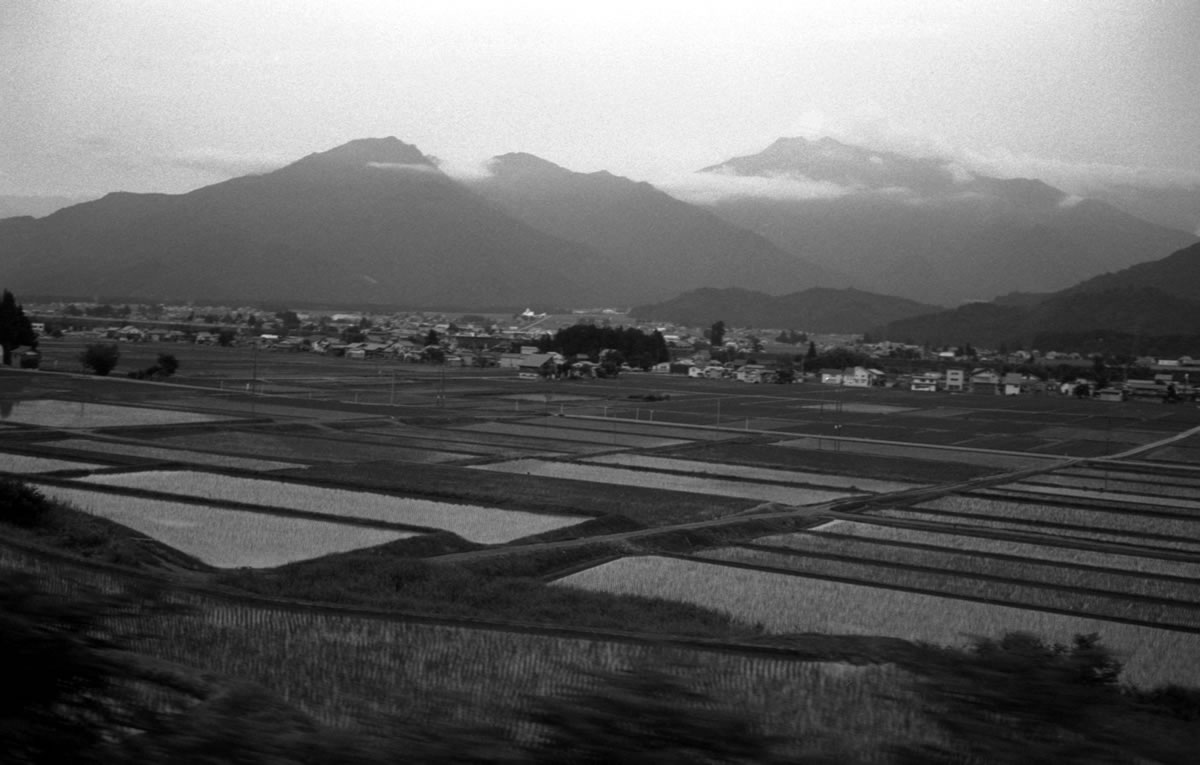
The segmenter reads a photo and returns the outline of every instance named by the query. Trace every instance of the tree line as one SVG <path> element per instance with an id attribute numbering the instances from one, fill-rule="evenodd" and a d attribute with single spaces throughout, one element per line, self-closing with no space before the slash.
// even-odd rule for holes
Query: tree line
<path id="1" fill-rule="evenodd" d="M 618 366 L 623 363 L 642 369 L 648 369 L 655 364 L 668 361 L 670 357 L 666 342 L 662 334 L 656 330 L 648 334 L 640 329 L 632 327 L 613 327 L 588 324 L 579 324 L 559 329 L 554 335 L 545 334 L 536 342 L 539 352 L 557 352 L 567 357 L 583 357 L 596 362 L 607 361 Z"/>

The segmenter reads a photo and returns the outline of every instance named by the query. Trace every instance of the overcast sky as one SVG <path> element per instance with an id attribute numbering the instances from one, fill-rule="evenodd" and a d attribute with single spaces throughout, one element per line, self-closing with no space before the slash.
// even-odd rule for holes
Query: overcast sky
<path id="1" fill-rule="evenodd" d="M 758 152 L 780 136 L 835 137 L 878 148 L 937 153 L 993 174 L 1035 176 L 1063 184 L 1064 177 L 1200 184 L 1200 3 L 1196 0 L 1048 0 L 825 2 L 545 2 L 295 2 L 171 0 L 0 0 L 0 194 L 97 194 L 114 190 L 179 192 L 285 163 L 359 137 L 394 135 L 460 167 L 504 152 L 527 151 L 577 171 L 605 171 L 660 183 L 733 156 Z"/>

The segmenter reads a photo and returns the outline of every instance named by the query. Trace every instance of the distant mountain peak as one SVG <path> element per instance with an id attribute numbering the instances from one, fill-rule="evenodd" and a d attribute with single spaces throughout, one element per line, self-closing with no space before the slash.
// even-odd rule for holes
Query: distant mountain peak
<path id="1" fill-rule="evenodd" d="M 521 152 L 512 152 L 493 157 L 488 163 L 489 169 L 496 175 L 531 174 L 542 174 L 551 173 L 559 175 L 572 173 L 571 171 L 556 164 L 532 154 Z"/>
<path id="2" fill-rule="evenodd" d="M 341 166 L 384 165 L 420 165 L 435 168 L 435 164 L 415 146 L 404 142 L 393 136 L 388 137 L 356 139 L 327 151 L 311 154 L 287 167 Z"/>

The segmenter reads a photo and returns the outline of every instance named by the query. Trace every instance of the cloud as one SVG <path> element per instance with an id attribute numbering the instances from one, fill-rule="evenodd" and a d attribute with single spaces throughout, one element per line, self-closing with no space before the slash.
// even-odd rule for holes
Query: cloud
<path id="1" fill-rule="evenodd" d="M 491 159 L 476 160 L 446 159 L 440 157 L 432 159 L 440 170 L 447 175 L 457 180 L 464 181 L 470 181 L 486 179 L 493 175 L 490 165 Z"/>
<path id="2" fill-rule="evenodd" d="M 438 168 L 432 165 L 421 163 L 396 163 L 374 162 L 367 162 L 367 166 L 372 168 L 400 172 L 439 173 Z"/>
<path id="3" fill-rule="evenodd" d="M 856 189 L 828 182 L 813 180 L 802 176 L 782 175 L 767 177 L 743 176 L 722 172 L 698 172 L 681 176 L 652 180 L 653 185 L 665 192 L 684 201 L 700 204 L 712 204 L 729 198 L 746 197 L 779 200 L 805 200 L 832 199 L 854 193 Z"/>
<path id="4" fill-rule="evenodd" d="M 1186 170 L 1100 163 L 1079 163 L 1015 153 L 1004 149 L 993 149 L 985 152 L 965 150 L 960 152 L 963 162 L 982 174 L 1008 178 L 1017 177 L 1037 178 L 1071 193 L 1085 196 L 1089 193 L 1118 186 L 1130 186 L 1153 189 L 1200 189 L 1200 173 Z"/>
<path id="5" fill-rule="evenodd" d="M 868 103 L 849 114 L 833 116 L 818 109 L 808 109 L 802 113 L 798 122 L 798 132 L 808 138 L 832 137 L 845 143 L 917 157 L 942 159 L 950 163 L 949 168 L 959 182 L 969 180 L 969 172 L 1003 178 L 1037 178 L 1075 195 L 1086 196 L 1091 192 L 1123 186 L 1157 189 L 1200 189 L 1200 172 L 1177 169 L 1122 165 L 1113 163 L 1080 163 L 1017 152 L 1001 146 L 980 149 L 961 145 L 946 137 L 905 123 L 889 115 L 878 105 Z"/>

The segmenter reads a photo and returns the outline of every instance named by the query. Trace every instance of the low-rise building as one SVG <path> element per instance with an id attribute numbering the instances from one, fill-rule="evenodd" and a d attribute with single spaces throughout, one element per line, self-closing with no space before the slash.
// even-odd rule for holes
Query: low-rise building
<path id="1" fill-rule="evenodd" d="M 926 392 L 935 392 L 938 390 L 943 378 L 941 372 L 924 372 L 913 374 L 910 386 L 911 391 Z"/>
<path id="2" fill-rule="evenodd" d="M 945 377 L 945 389 L 949 392 L 962 392 L 967 390 L 968 384 L 965 370 L 957 368 L 946 370 Z"/>

